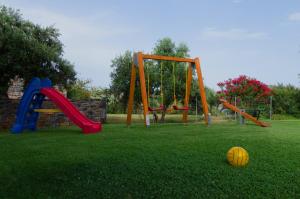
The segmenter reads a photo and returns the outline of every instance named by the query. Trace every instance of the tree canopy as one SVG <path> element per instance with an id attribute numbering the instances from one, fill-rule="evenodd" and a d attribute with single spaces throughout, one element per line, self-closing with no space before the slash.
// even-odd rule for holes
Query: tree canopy
<path id="1" fill-rule="evenodd" d="M 0 82 L 0 95 L 5 95 L 7 90 L 9 81 L 16 76 L 25 79 L 25 84 L 33 77 L 47 77 L 51 79 L 54 84 L 61 84 L 68 87 L 76 78 L 76 73 L 72 64 L 67 60 L 63 58 L 63 45 L 59 39 L 60 34 L 58 30 L 52 26 L 48 27 L 42 27 L 27 20 L 23 19 L 23 18 L 19 11 L 8 8 L 4 6 L 0 6 L 0 71 L 1 75 Z"/>
<path id="2" fill-rule="evenodd" d="M 276 114 L 288 114 L 300 117 L 300 89 L 292 85 L 287 85 L 279 84 L 277 85 L 272 87 L 274 97 L 273 98 L 273 112 Z"/>
<path id="3" fill-rule="evenodd" d="M 130 81 L 130 74 L 132 62 L 132 52 L 128 51 L 127 51 L 122 55 L 120 55 L 113 59 L 111 65 L 113 71 L 112 71 L 110 75 L 111 77 L 111 84 L 110 89 L 112 93 L 115 97 L 121 106 L 120 109 L 122 109 L 124 113 L 126 111 L 127 103 L 129 95 Z M 140 92 L 139 89 L 136 89 L 135 96 L 135 102 L 137 102 L 138 98 Z M 139 79 L 138 77 L 137 80 Z"/>
<path id="4" fill-rule="evenodd" d="M 167 107 L 174 102 L 174 85 L 175 87 L 175 91 L 176 99 L 181 103 L 183 102 L 185 95 L 185 90 L 186 86 L 185 81 L 186 81 L 187 63 L 180 63 L 168 61 L 149 61 L 148 71 L 145 71 L 150 73 L 150 79 L 151 81 L 149 85 L 150 87 L 150 94 L 157 96 L 159 96 L 162 89 L 163 97 L 163 105 Z M 189 48 L 183 42 L 177 45 L 169 38 L 163 38 L 156 43 L 152 54 L 159 55 L 167 56 L 184 57 L 189 57 Z M 175 86 L 174 83 L 173 78 L 175 78 Z M 174 67 L 174 74 L 173 71 L 173 65 Z M 147 69 L 147 64 L 145 66 Z"/>
<path id="5" fill-rule="evenodd" d="M 171 62 L 167 61 L 157 61 L 149 60 L 145 62 L 145 72 L 147 84 L 147 91 L 148 89 L 151 96 L 159 96 L 161 89 L 163 89 L 164 103 L 165 107 L 169 105 L 173 102 L 173 77 L 172 72 L 173 66 Z M 130 83 L 130 74 L 132 62 L 132 52 L 127 51 L 122 55 L 118 56 L 114 59 L 112 61 L 111 67 L 113 68 L 113 72 L 111 74 L 112 83 L 111 84 L 111 90 L 114 95 L 118 98 L 125 112 L 126 110 L 129 93 Z M 154 48 L 152 54 L 170 56 L 185 57 L 189 57 L 188 53 L 189 49 L 185 44 L 179 44 L 177 47 L 175 44 L 170 38 L 163 38 L 156 43 Z M 178 99 L 183 99 L 185 84 L 185 68 L 182 63 L 180 64 L 176 63 L 175 69 L 176 81 L 176 88 Z M 140 96 L 139 82 L 138 73 L 137 74 L 137 87 L 135 91 L 135 104 L 138 105 L 141 103 Z M 150 100 L 155 107 L 159 105 L 153 103 L 159 103 L 160 100 Z M 161 71 L 162 73 L 162 86 L 161 83 Z M 149 82 L 149 88 L 148 87 L 148 80 Z"/>
<path id="6" fill-rule="evenodd" d="M 230 103 L 234 103 L 235 98 L 237 99 L 237 103 L 241 106 L 245 108 L 257 108 L 258 103 L 264 103 L 268 102 L 268 98 L 272 95 L 272 90 L 265 84 L 253 78 L 243 75 L 233 79 L 229 79 L 225 81 L 221 82 L 218 83 L 218 87 L 219 86 L 221 90 L 217 92 L 219 97 L 221 98 L 225 98 Z"/>
<path id="7" fill-rule="evenodd" d="M 156 108 L 162 104 L 167 108 L 174 103 L 174 76 L 175 78 L 175 90 L 176 98 L 179 104 L 183 103 L 185 95 L 186 84 L 187 64 L 168 61 L 145 60 L 144 64 L 145 68 L 145 72 L 147 92 L 149 92 L 149 105 Z M 130 82 L 130 76 L 132 61 L 132 52 L 126 51 L 125 53 L 113 59 L 111 66 L 114 70 L 111 74 L 112 83 L 110 88 L 112 93 L 122 106 L 123 112 L 126 112 L 129 94 Z M 180 43 L 177 45 L 169 38 L 164 38 L 156 42 L 151 54 L 167 56 L 185 57 L 189 57 L 189 49 L 187 45 Z M 190 105 L 195 105 L 195 100 L 200 99 L 199 95 L 198 82 L 194 74 L 194 76 L 190 100 Z M 135 107 L 141 106 L 141 98 L 138 71 L 137 76 L 135 94 Z M 209 91 L 209 101 L 211 105 L 215 104 L 216 100 L 214 91 L 210 89 L 206 89 Z M 164 114 L 162 114 L 162 121 L 164 118 Z M 201 107 L 200 102 L 197 107 Z M 175 70 L 173 71 L 173 65 Z"/>
<path id="8" fill-rule="evenodd" d="M 85 80 L 77 79 L 69 88 L 67 93 L 68 97 L 69 98 L 73 100 L 83 100 L 90 99 L 91 97 L 91 91 L 89 87 L 89 85 L 91 82 L 91 80 Z"/>

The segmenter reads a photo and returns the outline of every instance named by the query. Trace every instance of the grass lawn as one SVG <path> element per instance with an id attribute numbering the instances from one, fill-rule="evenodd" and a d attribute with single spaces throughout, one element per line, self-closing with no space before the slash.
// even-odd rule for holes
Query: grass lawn
<path id="1" fill-rule="evenodd" d="M 118 123 L 118 124 L 126 122 L 127 114 L 108 114 L 107 117 L 107 123 L 111 124 L 115 124 Z M 182 114 L 168 114 L 165 118 L 165 122 L 170 123 L 182 123 Z M 144 123 L 143 114 L 132 114 L 132 123 Z M 201 115 L 196 116 L 195 114 L 188 116 L 189 123 L 193 123 L 198 122 L 202 120 Z M 153 117 L 150 113 L 150 120 L 153 121 Z M 159 114 L 158 115 L 160 120 L 161 115 Z"/>
<path id="2" fill-rule="evenodd" d="M 177 124 L 160 125 L 145 128 L 141 125 L 135 125 L 128 128 L 122 124 L 110 124 L 104 125 L 103 133 L 92 135 L 84 135 L 76 128 L 45 129 L 34 133 L 25 133 L 18 135 L 13 135 L 6 132 L 0 133 L 0 198 L 300 198 L 300 121 L 279 121 L 273 123 L 271 128 L 263 128 L 252 125 L 241 126 L 228 122 L 220 123 L 207 127 L 202 124 L 191 124 L 187 125 Z M 233 146 L 241 146 L 248 150 L 250 157 L 250 164 L 244 168 L 233 168 L 226 163 L 226 151 Z"/>

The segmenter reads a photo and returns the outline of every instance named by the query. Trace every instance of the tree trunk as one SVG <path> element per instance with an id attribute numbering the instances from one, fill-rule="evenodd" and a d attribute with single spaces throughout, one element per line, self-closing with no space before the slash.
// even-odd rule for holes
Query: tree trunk
<path id="1" fill-rule="evenodd" d="M 161 114 L 160 122 L 163 123 L 165 122 L 166 109 L 164 109 Z"/>

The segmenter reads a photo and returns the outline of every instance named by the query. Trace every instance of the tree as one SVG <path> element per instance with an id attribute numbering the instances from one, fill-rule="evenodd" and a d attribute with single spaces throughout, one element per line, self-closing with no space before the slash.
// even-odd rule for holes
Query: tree
<path id="1" fill-rule="evenodd" d="M 275 86 L 271 86 L 274 94 L 273 101 L 273 112 L 276 114 L 286 114 L 295 115 L 293 116 L 299 115 L 300 117 L 300 89 L 292 85 L 287 85 L 279 84 Z"/>
<path id="2" fill-rule="evenodd" d="M 128 98 L 129 96 L 130 81 L 130 77 L 132 61 L 132 52 L 128 51 L 127 51 L 122 55 L 120 55 L 113 59 L 112 62 L 111 66 L 113 70 L 110 75 L 112 80 L 110 88 L 111 91 L 114 96 L 112 101 L 116 101 L 119 102 L 121 108 L 123 113 L 127 112 L 126 111 Z M 135 96 L 135 102 L 136 104 L 139 100 L 140 93 L 139 89 L 136 89 Z M 138 82 L 139 78 L 137 78 Z"/>
<path id="3" fill-rule="evenodd" d="M 221 82 L 218 83 L 218 85 L 221 89 L 221 90 L 217 92 L 220 99 L 221 98 L 225 98 L 229 103 L 233 103 L 236 98 L 239 105 L 244 108 L 255 109 L 256 109 L 258 105 L 259 104 L 263 103 L 267 103 L 269 98 L 272 94 L 272 90 L 265 84 L 259 81 L 254 78 L 248 77 L 244 75 L 242 75 L 238 77 L 233 79 L 229 79 L 225 81 Z"/>
<path id="4" fill-rule="evenodd" d="M 163 88 L 164 98 L 164 103 L 166 106 L 170 105 L 173 101 L 173 85 L 172 66 L 171 62 L 164 61 L 160 62 L 150 61 L 145 61 L 145 74 L 150 77 L 150 86 L 149 91 L 152 96 L 160 94 L 160 89 Z M 127 105 L 128 101 L 130 84 L 130 76 L 132 61 L 132 52 L 126 51 L 124 54 L 117 57 L 112 60 L 111 68 L 113 68 L 113 72 L 111 74 L 112 83 L 110 88 L 116 99 L 118 99 L 124 112 L 126 112 Z M 185 44 L 180 44 L 177 46 L 172 42 L 170 38 L 165 38 L 156 42 L 153 52 L 153 54 L 159 55 L 184 57 L 188 56 L 188 48 Z M 181 63 L 180 65 L 176 65 L 176 72 L 177 84 L 176 91 L 178 91 L 178 95 L 179 99 L 183 99 L 184 91 L 181 89 L 186 87 L 183 83 L 185 76 L 185 69 Z M 141 96 L 139 86 L 139 78 L 137 72 L 137 79 L 135 93 L 135 106 L 140 106 Z M 161 64 L 162 62 L 163 74 L 163 87 L 161 86 L 160 81 L 160 76 Z"/>
<path id="5" fill-rule="evenodd" d="M 76 72 L 74 70 L 73 66 L 70 62 L 63 58 L 63 45 L 58 38 L 60 34 L 58 30 L 51 26 L 49 27 L 42 27 L 31 22 L 23 19 L 20 12 L 4 6 L 0 6 L 0 71 L 1 75 L 0 82 L 0 95 L 5 96 L 8 86 L 9 81 L 16 76 L 24 79 L 25 83 L 34 77 L 47 77 L 51 79 L 54 84 L 61 84 L 67 87 L 73 82 L 75 81 Z"/>
<path id="6" fill-rule="evenodd" d="M 185 63 L 177 63 L 169 61 L 160 61 L 156 62 L 152 61 L 152 71 L 148 71 L 153 74 L 160 74 L 158 75 L 152 75 L 153 82 L 156 82 L 156 84 L 150 84 L 150 92 L 154 95 L 159 95 L 162 88 L 163 96 L 163 105 L 165 106 L 165 110 L 162 113 L 161 117 L 161 121 L 164 121 L 166 110 L 170 105 L 174 103 L 174 86 L 173 79 L 175 76 L 175 90 L 176 98 L 179 103 L 183 103 L 185 95 L 186 83 L 185 85 L 186 80 L 187 64 Z M 168 56 L 185 57 L 189 57 L 189 49 L 186 44 L 181 43 L 177 46 L 170 38 L 163 38 L 156 43 L 152 54 L 159 55 Z M 160 80 L 160 75 L 161 69 L 163 74 L 162 81 L 162 86 Z M 173 63 L 175 67 L 174 75 L 173 72 Z"/>
<path id="7" fill-rule="evenodd" d="M 91 80 L 82 80 L 78 79 L 69 87 L 68 92 L 68 98 L 75 100 L 83 100 L 90 99 L 91 97 L 91 92 L 88 86 L 91 82 Z"/>
<path id="8" fill-rule="evenodd" d="M 90 98 L 93 99 L 107 99 L 110 94 L 111 93 L 109 88 L 96 87 L 92 87 L 88 90 L 90 90 Z"/>
<path id="9" fill-rule="evenodd" d="M 202 105 L 201 98 L 199 91 L 199 87 L 197 77 L 195 76 L 193 77 L 191 90 L 190 103 L 191 111 L 195 110 L 196 104 L 196 100 L 197 102 L 197 110 L 199 114 L 203 113 L 203 109 Z M 213 89 L 206 86 L 205 85 L 205 90 L 207 103 L 209 107 L 210 112 L 212 112 L 213 106 L 217 106 L 218 104 L 216 93 Z"/>
<path id="10" fill-rule="evenodd" d="M 163 104 L 166 108 L 162 113 L 161 121 L 164 121 L 166 110 L 168 108 L 174 103 L 174 88 L 173 79 L 175 74 L 176 82 L 175 88 L 176 98 L 179 104 L 183 104 L 185 96 L 186 83 L 187 65 L 186 63 L 177 63 L 169 61 L 163 61 L 145 60 L 144 64 L 145 68 L 146 86 L 149 91 L 149 106 L 157 107 L 162 103 L 161 90 L 163 94 Z M 123 112 L 126 112 L 129 94 L 130 82 L 130 77 L 132 61 L 132 52 L 126 51 L 125 53 L 113 59 L 111 66 L 113 69 L 111 76 L 112 81 L 110 89 L 114 96 L 115 101 L 118 101 Z M 177 45 L 169 38 L 163 38 L 155 44 L 152 54 L 166 56 L 189 57 L 189 49 L 186 44 L 181 43 Z M 134 99 L 135 107 L 141 107 L 141 98 L 139 77 L 137 72 L 135 95 Z M 175 73 L 173 76 L 173 64 L 175 64 Z M 195 76 L 193 82 L 198 85 Z M 198 90 L 191 92 L 200 92 Z M 148 80 L 149 82 L 149 88 L 148 85 Z"/>

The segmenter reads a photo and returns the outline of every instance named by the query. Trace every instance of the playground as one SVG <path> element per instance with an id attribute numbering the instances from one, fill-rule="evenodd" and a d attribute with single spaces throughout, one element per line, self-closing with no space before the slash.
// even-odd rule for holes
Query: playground
<path id="1" fill-rule="evenodd" d="M 222 90 L 224 95 L 218 97 L 218 103 L 223 106 L 219 111 L 225 110 L 240 117 L 233 120 L 224 119 L 217 121 L 209 112 L 199 59 L 151 55 L 139 52 L 134 54 L 132 64 L 126 125 L 124 114 L 121 121 L 114 121 L 113 115 L 109 115 L 105 125 L 98 121 L 94 121 L 85 116 L 70 100 L 53 87 L 50 79 L 33 78 L 27 85 L 16 112 L 15 122 L 10 129 L 11 133 L 5 132 L 0 135 L 1 150 L 0 185 L 2 189 L 0 196 L 15 198 L 24 197 L 92 198 L 96 197 L 107 198 L 154 198 L 159 197 L 168 198 L 215 198 L 242 197 L 246 195 L 250 198 L 257 197 L 266 197 L 283 198 L 300 195 L 299 167 L 299 121 L 270 121 L 266 116 L 262 117 L 248 113 L 246 109 L 241 109 L 230 103 L 232 96 L 226 96 L 227 91 Z M 161 104 L 157 107 L 151 106 L 149 74 L 147 84 L 144 68 L 145 59 L 172 61 L 173 85 L 173 99 L 169 97 L 169 105 L 165 105 L 162 76 L 158 91 L 161 98 L 155 102 Z M 40 114 L 50 113 L 63 112 L 76 127 L 37 128 Z M 193 70 L 197 75 L 198 90 L 201 98 L 202 116 L 189 115 L 189 102 Z M 178 105 L 176 92 L 175 62 L 189 62 L 186 71 L 184 93 L 181 106 Z M 137 75 L 141 92 L 142 112 L 139 118 L 134 113 L 134 98 Z M 271 90 L 261 82 L 243 75 L 233 81 L 242 80 L 243 84 L 250 82 L 263 86 L 255 88 L 263 90 L 259 96 L 268 97 Z M 156 122 L 157 113 L 163 116 L 163 112 L 173 114 L 173 122 Z M 58 107 L 58 109 L 46 109 L 42 106 L 46 98 Z M 158 62 L 162 71 L 163 62 Z M 228 86 L 232 81 L 227 81 L 227 88 L 233 88 Z M 17 186 L 18 192 L 11 191 Z"/>
<path id="2" fill-rule="evenodd" d="M 264 116 L 249 114 L 247 109 L 238 108 L 235 100 L 235 105 L 231 104 L 232 98 L 225 95 L 229 92 L 223 90 L 217 101 L 221 106 L 219 119 L 223 110 L 240 117 L 234 120 L 222 119 L 218 121 L 209 112 L 199 58 L 194 59 L 144 54 L 140 52 L 134 54 L 132 63 L 127 115 L 127 119 L 125 124 L 125 115 L 121 116 L 122 120 L 115 122 L 111 113 L 105 124 L 89 119 L 66 97 L 53 87 L 50 78 L 34 78 L 29 82 L 19 103 L 11 133 L 5 132 L 0 135 L 1 151 L 0 182 L 1 190 L 0 197 L 18 198 L 23 197 L 93 198 L 99 197 L 104 198 L 207 198 L 250 197 L 266 197 L 283 198 L 300 195 L 299 167 L 299 121 L 271 121 Z M 146 85 L 144 66 L 145 59 L 172 61 L 173 85 L 173 98 L 169 96 L 169 105 L 165 105 L 162 76 L 158 91 L 161 97 L 156 103 L 160 103 L 158 107 L 151 106 L 149 77 Z M 37 127 L 39 116 L 48 112 L 52 114 L 62 112 L 74 125 L 70 127 L 42 128 Z M 180 107 L 177 100 L 174 62 L 189 62 L 188 66 L 185 70 L 185 83 L 183 99 Z M 198 91 L 201 98 L 202 116 L 189 115 L 192 77 L 194 70 L 197 75 Z M 226 82 L 228 89 L 231 82 L 241 80 L 245 85 L 250 82 L 258 85 L 256 93 L 265 98 L 271 93 L 269 88 L 261 82 L 244 76 Z M 139 118 L 134 113 L 134 98 L 137 75 L 141 92 L 142 112 Z M 173 114 L 173 122 L 156 122 L 157 114 L 163 115 L 163 112 Z M 46 109 L 42 107 L 46 98 L 52 103 L 59 109 Z M 162 72 L 163 62 L 158 62 Z M 14 192 L 16 185 L 19 191 Z"/>
<path id="3" fill-rule="evenodd" d="M 195 124 L 183 125 L 179 124 L 155 126 L 146 129 L 141 123 L 128 128 L 121 124 L 106 124 L 102 133 L 89 135 L 80 134 L 78 128 L 43 129 L 36 133 L 25 133 L 18 136 L 5 132 L 0 133 L 0 188 L 0 198 L 43 198 L 47 197 L 62 198 L 155 198 L 163 197 L 172 198 L 239 198 L 246 195 L 250 198 L 280 198 L 299 197 L 300 191 L 299 155 L 300 147 L 299 121 L 278 121 L 272 123 L 272 127 L 264 128 L 254 125 L 240 126 L 235 123 L 225 122 L 207 127 L 203 124 Z M 235 168 L 228 165 L 226 161 L 226 151 L 233 146 L 244 146 L 248 151 L 251 158 L 246 168 Z"/>
<path id="4" fill-rule="evenodd" d="M 87 2 L 34 1 L 27 5 L 18 0 L 4 1 L 5 5 L 0 4 L 0 124 L 0 198 L 206 198 L 300 198 L 300 89 L 299 58 L 297 44 L 300 12 L 291 13 L 291 9 L 300 3 L 287 4 L 278 2 L 271 6 L 265 2 L 258 3 L 241 0 L 213 3 L 209 1 L 179 2 L 150 2 L 136 3 L 91 1 Z M 277 15 L 267 17 L 266 10 Z M 192 25 L 192 31 L 186 30 Z"/>

